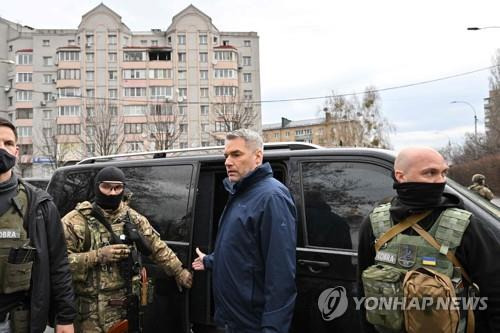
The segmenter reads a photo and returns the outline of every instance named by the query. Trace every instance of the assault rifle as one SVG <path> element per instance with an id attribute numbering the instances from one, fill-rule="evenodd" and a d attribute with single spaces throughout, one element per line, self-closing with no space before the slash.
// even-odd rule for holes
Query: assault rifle
<path id="1" fill-rule="evenodd" d="M 91 214 L 110 232 L 112 244 L 124 244 L 129 245 L 130 250 L 130 255 L 119 263 L 121 274 L 126 283 L 126 295 L 124 299 L 110 300 L 110 305 L 122 306 L 126 306 L 127 318 L 113 325 L 108 331 L 108 333 L 138 333 L 142 332 L 142 317 L 143 313 L 142 309 L 147 303 L 148 277 L 147 279 L 146 269 L 142 266 L 141 255 L 149 256 L 152 252 L 150 247 L 131 220 L 129 212 L 127 210 L 124 226 L 124 233 L 118 237 L 113 231 L 111 226 L 102 213 L 101 209 L 94 202 Z"/>

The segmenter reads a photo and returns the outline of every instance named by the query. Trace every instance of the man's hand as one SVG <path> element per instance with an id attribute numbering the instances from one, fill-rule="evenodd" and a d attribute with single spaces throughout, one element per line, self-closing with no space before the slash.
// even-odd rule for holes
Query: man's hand
<path id="1" fill-rule="evenodd" d="M 115 244 L 113 245 L 109 245 L 98 249 L 98 262 L 101 264 L 105 264 L 119 261 L 128 257 L 130 253 L 128 246 L 124 244 Z"/>
<path id="2" fill-rule="evenodd" d="M 198 257 L 194 260 L 192 264 L 192 268 L 195 270 L 205 270 L 205 265 L 204 267 L 203 259 L 206 255 L 206 254 L 200 251 L 199 248 L 196 248 L 196 252 L 198 255 Z"/>
<path id="3" fill-rule="evenodd" d="M 74 328 L 73 324 L 69 324 L 67 325 L 56 325 L 55 332 L 56 333 L 74 333 Z"/>
<path id="4" fill-rule="evenodd" d="M 182 287 L 187 288 L 191 288 L 192 284 L 192 274 L 186 269 L 184 269 L 175 277 L 176 281 L 179 291 L 182 291 Z"/>

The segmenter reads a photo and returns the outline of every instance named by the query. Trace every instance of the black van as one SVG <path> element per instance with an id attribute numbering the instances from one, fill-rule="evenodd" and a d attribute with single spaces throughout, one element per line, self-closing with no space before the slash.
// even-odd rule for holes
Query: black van
<path id="1" fill-rule="evenodd" d="M 291 332 L 303 333 L 308 332 L 358 332 L 360 319 L 353 302 L 349 302 L 344 314 L 332 320 L 325 318 L 318 300 L 322 292 L 331 288 L 341 288 L 346 291 L 348 299 L 357 295 L 356 279 L 358 231 L 362 220 L 376 204 L 393 196 L 391 171 L 395 155 L 392 151 L 360 148 L 344 148 L 322 149 L 317 146 L 299 143 L 265 145 L 264 159 L 272 165 L 275 177 L 289 188 L 296 202 L 299 215 L 297 242 L 297 282 L 298 294 Z M 142 153 L 91 158 L 74 165 L 58 169 L 53 176 L 48 188 L 62 216 L 72 210 L 78 202 L 92 199 L 94 175 L 102 168 L 109 165 L 120 167 L 126 174 L 128 187 L 133 193 L 129 205 L 145 216 L 188 268 L 196 256 L 195 247 L 210 253 L 214 245 L 219 219 L 227 199 L 227 194 L 222 185 L 222 180 L 226 177 L 222 148 L 205 148 Z M 145 312 L 145 332 L 156 332 L 160 327 L 172 332 L 215 332 L 210 272 L 195 272 L 193 289 L 181 293 L 176 289 L 175 281 L 149 262 L 148 271 L 155 283 L 154 301 Z M 500 220 L 500 209 L 481 199 L 450 179 L 446 190 L 461 196 L 466 208 L 482 219 Z"/>

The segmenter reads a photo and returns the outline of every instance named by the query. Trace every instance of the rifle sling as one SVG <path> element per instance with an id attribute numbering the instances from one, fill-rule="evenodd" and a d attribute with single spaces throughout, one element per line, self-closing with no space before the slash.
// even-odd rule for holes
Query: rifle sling
<path id="1" fill-rule="evenodd" d="M 411 227 L 421 220 L 428 216 L 432 211 L 426 211 L 421 213 L 412 215 L 408 217 L 399 223 L 393 226 L 378 239 L 375 244 L 375 251 L 378 252 L 383 245 L 402 232 L 407 229 Z"/>
<path id="2" fill-rule="evenodd" d="M 115 244 L 121 244 L 123 243 L 120 239 L 114 232 L 109 222 L 104 216 L 100 207 L 99 208 L 95 202 L 92 204 L 92 208 L 91 215 L 99 221 L 107 230 L 110 234 L 113 242 Z"/>

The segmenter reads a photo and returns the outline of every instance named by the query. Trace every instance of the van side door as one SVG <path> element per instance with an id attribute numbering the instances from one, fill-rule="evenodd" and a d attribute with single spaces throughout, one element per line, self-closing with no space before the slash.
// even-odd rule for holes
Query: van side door
<path id="1" fill-rule="evenodd" d="M 299 217 L 297 251 L 297 272 L 296 279 L 298 294 L 292 326 L 292 332 L 313 332 L 317 333 L 328 332 L 360 332 L 360 311 L 356 311 L 353 297 L 357 296 L 357 252 L 358 234 L 361 223 L 375 205 L 395 194 L 392 188 L 391 167 L 389 162 L 370 158 L 338 156 L 340 157 L 297 158 L 292 160 L 292 172 L 289 184 L 296 201 Z"/>

